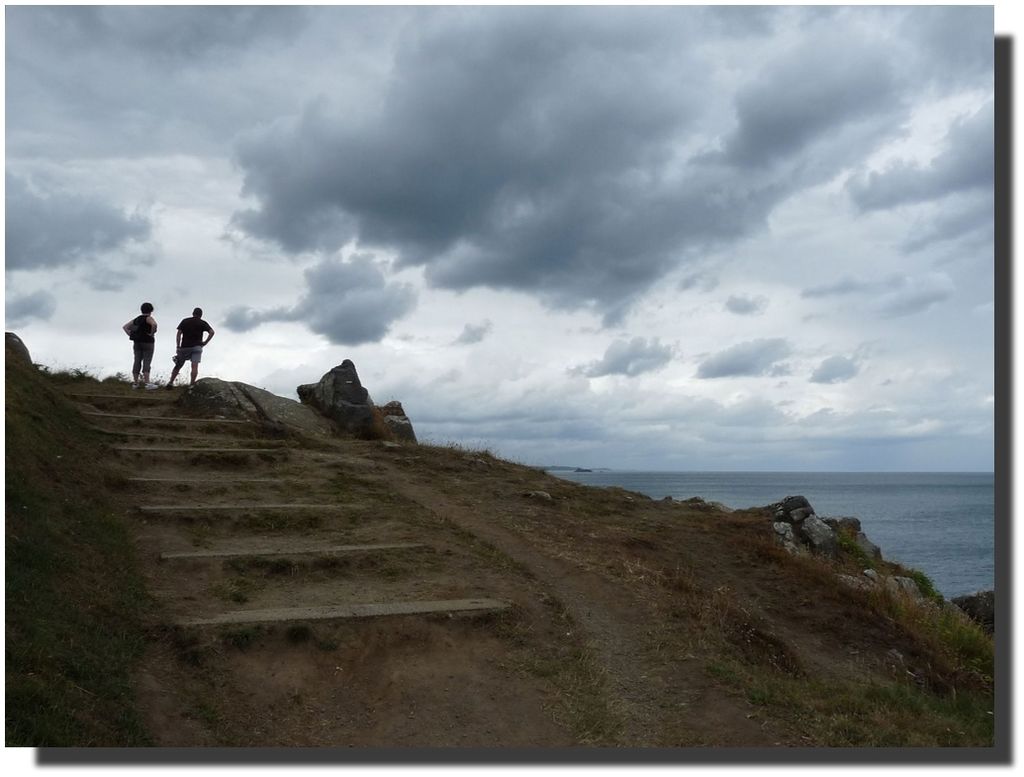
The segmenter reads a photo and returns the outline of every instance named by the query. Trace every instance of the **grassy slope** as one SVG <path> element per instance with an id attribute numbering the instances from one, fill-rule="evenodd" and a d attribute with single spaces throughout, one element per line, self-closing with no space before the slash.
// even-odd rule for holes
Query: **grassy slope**
<path id="1" fill-rule="evenodd" d="M 991 638 L 957 612 L 926 598 L 917 600 L 882 589 L 860 592 L 843 586 L 836 573 L 857 576 L 868 566 L 884 575 L 914 576 L 923 594 L 933 587 L 924 575 L 888 562 L 868 559 L 847 536 L 838 560 L 791 556 L 773 541 L 768 516 L 756 510 L 725 514 L 707 505 L 664 504 L 617 488 L 595 489 L 553 478 L 523 487 L 547 489 L 555 500 L 532 519 L 516 513 L 518 527 L 548 552 L 613 579 L 650 608 L 665 666 L 697 660 L 721 692 L 744 699 L 755 717 L 772 725 L 785 745 L 827 747 L 991 747 L 994 738 L 993 697 L 994 646 Z M 422 474 L 429 477 L 448 465 L 458 472 L 461 491 L 475 501 L 480 514 L 500 515 L 500 505 L 488 505 L 486 498 L 504 476 L 516 480 L 524 469 L 493 459 L 489 470 L 458 469 L 457 455 L 434 450 L 430 459 L 420 455 Z"/>
<path id="2" fill-rule="evenodd" d="M 150 742 L 134 711 L 129 673 L 144 644 L 143 616 L 149 603 L 133 564 L 133 552 L 123 520 L 105 506 L 105 476 L 102 466 L 101 445 L 49 378 L 8 351 L 5 358 L 6 462 L 6 745 L 11 746 L 139 746 Z"/>
<path id="3" fill-rule="evenodd" d="M 993 643 L 977 629 L 939 610 L 886 594 L 851 593 L 837 585 L 836 566 L 814 559 L 793 559 L 774 545 L 760 518 L 682 513 L 667 521 L 657 517 L 664 508 L 617 490 L 586 489 L 563 480 L 543 483 L 557 498 L 550 510 L 542 510 L 529 532 L 551 548 L 606 576 L 649 601 L 669 641 L 662 649 L 669 666 L 697 655 L 711 681 L 789 731 L 788 743 L 818 746 L 991 746 Z M 103 445 L 59 392 L 59 383 L 75 376 L 48 376 L 8 355 L 6 360 L 7 508 L 7 745 L 143 745 L 149 742 L 134 710 L 129 677 L 146 641 L 146 622 L 154 607 L 141 586 L 126 528 L 108 501 L 115 482 L 103 470 Z M 477 502 L 493 493 L 504 476 L 517 482 L 541 476 L 528 469 L 493 459 L 490 469 L 460 471 L 460 494 Z M 421 446 L 416 466 L 428 480 L 444 479 L 446 467 L 465 467 L 476 455 Z M 819 657 L 811 645 L 825 636 L 841 647 L 858 639 L 862 658 L 850 659 L 852 671 L 823 672 L 801 664 L 840 661 L 834 648 Z M 914 660 L 915 677 L 900 669 L 880 674 L 870 650 L 881 656 L 894 644 Z M 838 567 L 853 574 L 870 563 L 848 541 Z M 629 553 L 607 541 L 625 531 Z M 710 541 L 697 552 L 693 542 L 706 534 Z M 812 605 L 802 592 L 817 592 Z M 877 640 L 862 636 L 878 630 Z"/>

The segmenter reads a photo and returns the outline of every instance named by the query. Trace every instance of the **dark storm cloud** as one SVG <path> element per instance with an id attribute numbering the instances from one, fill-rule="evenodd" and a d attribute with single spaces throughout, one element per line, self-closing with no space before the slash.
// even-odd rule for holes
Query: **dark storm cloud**
<path id="1" fill-rule="evenodd" d="M 810 382 L 829 384 L 843 382 L 852 378 L 858 373 L 859 369 L 856 362 L 848 357 L 837 355 L 828 358 L 822 361 L 810 377 Z"/>
<path id="2" fill-rule="evenodd" d="M 692 52 L 709 40 L 690 24 L 687 9 L 530 9 L 444 10 L 424 16 L 400 47 L 390 85 L 373 110 L 352 111 L 325 101 L 311 103 L 302 114 L 250 132 L 237 143 L 237 157 L 254 207 L 236 214 L 235 225 L 250 235 L 277 243 L 287 251 L 335 250 L 351 239 L 396 251 L 401 265 L 425 265 L 429 283 L 453 289 L 487 286 L 531 291 L 557 307 L 594 307 L 609 322 L 619 320 L 631 301 L 664 273 L 697 253 L 754 233 L 777 202 L 808 181 L 836 171 L 847 161 L 831 146 L 809 165 L 751 172 L 737 164 L 793 157 L 808 143 L 896 103 L 888 71 L 877 50 L 861 46 L 830 64 L 827 43 L 782 59 L 767 76 L 745 87 L 737 104 L 741 121 L 724 154 L 705 150 L 687 159 L 679 155 L 679 144 L 693 137 L 704 116 L 709 65 Z M 871 125 L 870 138 L 891 125 L 888 115 Z M 817 69 L 814 79 L 791 77 Z"/>
<path id="3" fill-rule="evenodd" d="M 326 260 L 304 272 L 308 290 L 295 306 L 258 311 L 244 306 L 228 310 L 224 324 L 230 329 L 241 332 L 248 331 L 265 322 L 280 321 L 296 321 L 304 323 L 311 331 L 325 336 L 331 343 L 349 345 L 376 342 L 385 336 L 394 322 L 413 309 L 416 299 L 414 290 L 407 284 L 387 282 L 381 269 L 368 255 L 355 255 L 348 261 Z"/>
<path id="4" fill-rule="evenodd" d="M 6 173 L 6 270 L 36 270 L 72 265 L 94 260 L 99 256 L 148 239 L 151 232 L 151 224 L 147 218 L 139 214 L 128 214 L 106 202 L 85 196 L 55 192 L 44 194 L 37 193 L 20 177 Z"/>
<path id="5" fill-rule="evenodd" d="M 864 211 L 876 210 L 907 204 L 939 199 L 952 194 L 974 190 L 991 191 L 994 183 L 994 110 L 991 102 L 972 115 L 955 122 L 948 132 L 944 151 L 926 165 L 898 161 L 883 172 L 873 172 L 853 178 L 848 182 L 848 189 L 854 202 Z"/>
<path id="6" fill-rule="evenodd" d="M 668 345 L 661 344 L 658 338 L 649 339 L 636 337 L 629 341 L 619 340 L 610 344 L 602 358 L 585 366 L 575 368 L 572 372 L 590 377 L 598 377 L 617 374 L 632 377 L 661 368 L 673 358 L 673 349 Z"/>
<path id="7" fill-rule="evenodd" d="M 766 217 L 778 203 L 800 189 L 831 179 L 898 134 L 922 81 L 932 83 L 930 40 L 940 40 L 967 17 L 929 16 L 930 33 L 919 32 L 911 67 L 907 41 L 877 34 L 912 23 L 913 9 L 819 10 L 792 9 L 742 10 L 749 24 L 727 34 L 721 20 L 740 12 L 689 8 L 421 8 L 399 38 L 391 78 L 375 98 L 356 107 L 332 96 L 309 103 L 303 112 L 247 132 L 235 146 L 252 206 L 234 215 L 235 227 L 294 253 L 336 250 L 349 241 L 396 252 L 400 266 L 424 265 L 429 284 L 459 290 L 481 286 L 529 291 L 555 307 L 591 307 L 609 323 L 619 322 L 637 296 L 677 265 L 765 229 Z M 757 46 L 757 59 L 741 64 L 709 55 L 716 41 Z"/>
<path id="8" fill-rule="evenodd" d="M 786 339 L 780 338 L 769 338 L 750 341 L 737 344 L 705 359 L 698 367 L 697 377 L 704 379 L 739 376 L 758 376 L 770 374 L 773 369 L 780 367 L 777 363 L 791 354 L 792 348 Z"/>
<path id="9" fill-rule="evenodd" d="M 726 309 L 738 315 L 751 315 L 758 314 L 764 311 L 768 304 L 768 299 L 762 296 L 750 297 L 740 295 L 731 295 L 728 299 L 725 304 Z"/>
<path id="10" fill-rule="evenodd" d="M 454 344 L 475 344 L 480 342 L 493 330 L 493 324 L 490 320 L 486 320 L 479 325 L 466 324 L 461 334 L 454 342 Z"/>
<path id="11" fill-rule="evenodd" d="M 799 44 L 765 66 L 754 79 L 740 89 L 736 96 L 737 130 L 726 140 L 725 157 L 734 164 L 759 166 L 783 160 L 805 149 L 807 145 L 821 138 L 833 138 L 841 127 L 869 120 L 877 121 L 879 113 L 887 114 L 899 107 L 900 96 L 890 57 L 880 45 L 858 44 L 855 38 L 841 41 L 839 31 L 823 29 L 818 37 Z"/>
<path id="12" fill-rule="evenodd" d="M 5 306 L 5 315 L 7 327 L 15 328 L 23 326 L 35 319 L 40 320 L 49 320 L 56 310 L 57 302 L 53 294 L 44 290 L 38 291 L 8 299 Z"/>

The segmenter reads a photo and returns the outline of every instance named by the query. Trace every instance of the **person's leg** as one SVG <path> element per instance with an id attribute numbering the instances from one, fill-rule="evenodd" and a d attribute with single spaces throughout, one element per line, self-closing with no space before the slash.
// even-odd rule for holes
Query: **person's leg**
<path id="1" fill-rule="evenodd" d="M 142 367 L 141 372 L 143 381 L 146 385 L 150 383 L 150 377 L 151 365 L 155 349 L 155 343 L 146 343 L 142 349 Z"/>
<path id="2" fill-rule="evenodd" d="M 132 369 L 133 384 L 138 384 L 139 380 L 139 375 L 142 363 L 142 352 L 140 343 L 133 343 L 133 355 L 134 357 Z"/>
<path id="3" fill-rule="evenodd" d="M 194 385 L 197 379 L 198 372 L 202 354 L 202 347 L 197 347 L 192 349 L 191 358 L 192 363 L 191 368 L 191 376 L 190 385 Z"/>
<path id="4" fill-rule="evenodd" d="M 175 357 L 173 357 L 174 362 L 174 366 L 166 387 L 167 389 L 171 389 L 181 367 L 184 363 L 181 357 L 180 349 L 177 350 Z"/>

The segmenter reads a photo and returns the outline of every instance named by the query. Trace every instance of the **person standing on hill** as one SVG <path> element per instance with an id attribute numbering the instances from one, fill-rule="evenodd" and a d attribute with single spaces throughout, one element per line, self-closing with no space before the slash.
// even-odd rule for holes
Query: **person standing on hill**
<path id="1" fill-rule="evenodd" d="M 151 315 L 154 309 L 153 305 L 145 301 L 140 307 L 141 314 L 123 325 L 123 329 L 133 342 L 134 360 L 132 370 L 133 381 L 131 386 L 136 389 L 142 386 L 151 390 L 159 387 L 150 382 L 150 370 L 155 347 L 155 334 L 157 330 L 157 323 Z M 140 372 L 142 379 L 140 383 Z"/>
<path id="2" fill-rule="evenodd" d="M 191 375 L 190 386 L 195 384 L 202 355 L 203 347 L 208 344 L 215 334 L 214 330 L 202 317 L 203 313 L 202 309 L 197 307 L 190 318 L 183 319 L 177 327 L 176 342 L 177 350 L 173 360 L 175 365 L 166 387 L 167 391 L 171 389 L 179 371 L 186 361 L 191 361 Z M 209 335 L 204 339 L 204 333 Z"/>

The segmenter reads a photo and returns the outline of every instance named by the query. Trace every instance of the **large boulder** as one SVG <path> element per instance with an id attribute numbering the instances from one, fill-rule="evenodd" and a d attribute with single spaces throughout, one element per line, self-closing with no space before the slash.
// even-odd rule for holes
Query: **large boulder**
<path id="1" fill-rule="evenodd" d="M 397 441 L 417 443 L 417 441 L 411 421 L 407 416 L 400 402 L 392 401 L 377 408 L 383 417 L 383 422 Z"/>
<path id="2" fill-rule="evenodd" d="M 812 512 L 803 518 L 799 523 L 794 524 L 796 534 L 817 554 L 833 557 L 837 555 L 838 549 L 838 542 L 834 530 Z"/>
<path id="3" fill-rule="evenodd" d="M 5 332 L 5 352 L 13 356 L 23 360 L 29 365 L 33 364 L 29 351 L 24 343 L 19 336 L 12 332 Z"/>
<path id="4" fill-rule="evenodd" d="M 833 528 L 820 519 L 807 499 L 802 496 L 787 496 L 782 500 L 763 509 L 771 515 L 776 539 L 781 545 L 791 552 L 796 548 L 802 548 L 820 555 L 835 556 L 838 550 L 838 540 Z M 788 531 L 781 527 L 788 526 Z"/>
<path id="5" fill-rule="evenodd" d="M 300 385 L 296 389 L 301 402 L 310 406 L 332 421 L 340 431 L 363 437 L 379 437 L 379 421 L 373 404 L 366 389 L 361 384 L 355 366 L 351 360 L 346 359 L 323 376 L 318 383 Z"/>
<path id="6" fill-rule="evenodd" d="M 200 415 L 238 420 L 255 420 L 259 418 L 259 411 L 249 398 L 236 383 L 208 377 L 201 379 L 181 393 L 177 401 L 182 408 Z"/>
<path id="7" fill-rule="evenodd" d="M 214 378 L 202 378 L 182 394 L 178 401 L 183 408 L 204 415 L 243 420 L 253 420 L 282 433 L 296 432 L 317 437 L 329 436 L 333 431 L 331 424 L 311 408 L 296 401 L 238 381 L 229 382 Z"/>

